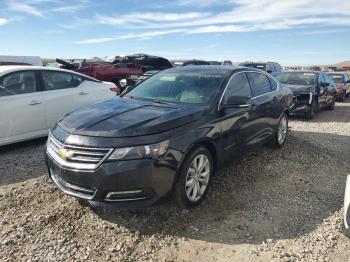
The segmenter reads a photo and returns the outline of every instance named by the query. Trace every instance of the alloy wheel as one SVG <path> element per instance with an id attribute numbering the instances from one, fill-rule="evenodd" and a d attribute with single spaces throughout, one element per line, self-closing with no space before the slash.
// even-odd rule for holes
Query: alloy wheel
<path id="1" fill-rule="evenodd" d="M 205 154 L 200 154 L 193 159 L 188 169 L 185 184 L 185 190 L 188 200 L 192 202 L 196 202 L 200 200 L 203 196 L 205 192 L 208 185 L 211 170 L 211 166 L 208 158 Z"/>
<path id="2" fill-rule="evenodd" d="M 278 142 L 281 146 L 284 143 L 287 135 L 288 127 L 288 123 L 286 115 L 284 115 L 281 119 L 279 124 L 278 133 Z"/>

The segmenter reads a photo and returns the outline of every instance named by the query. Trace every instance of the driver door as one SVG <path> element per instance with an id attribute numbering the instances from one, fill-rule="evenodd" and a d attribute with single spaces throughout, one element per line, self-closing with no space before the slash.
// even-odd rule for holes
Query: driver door
<path id="1" fill-rule="evenodd" d="M 237 148 L 243 148 L 248 143 L 247 140 L 249 137 L 251 122 L 251 106 L 247 104 L 231 108 L 226 105 L 236 97 L 239 98 L 245 98 L 248 102 L 252 95 L 247 76 L 244 72 L 240 72 L 232 76 L 223 95 L 220 106 L 220 118 L 218 119 L 220 122 L 221 128 L 223 155 L 226 156 L 227 160 L 231 159 L 234 154 L 238 152 Z"/>

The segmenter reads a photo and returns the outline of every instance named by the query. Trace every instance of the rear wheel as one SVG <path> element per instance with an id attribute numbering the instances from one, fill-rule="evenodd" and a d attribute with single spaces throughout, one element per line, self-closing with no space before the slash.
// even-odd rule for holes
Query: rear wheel
<path id="1" fill-rule="evenodd" d="M 179 205 L 183 207 L 190 207 L 198 205 L 204 198 L 204 197 L 207 192 L 211 176 L 213 172 L 213 162 L 212 157 L 209 151 L 205 147 L 201 146 L 191 152 L 186 158 L 181 169 L 180 177 L 178 182 L 176 183 L 175 188 L 176 199 Z"/>
<path id="2" fill-rule="evenodd" d="M 279 122 L 277 131 L 270 142 L 270 144 L 269 145 L 274 148 L 281 148 L 284 146 L 288 133 L 288 117 L 286 113 L 283 113 L 281 117 Z"/>

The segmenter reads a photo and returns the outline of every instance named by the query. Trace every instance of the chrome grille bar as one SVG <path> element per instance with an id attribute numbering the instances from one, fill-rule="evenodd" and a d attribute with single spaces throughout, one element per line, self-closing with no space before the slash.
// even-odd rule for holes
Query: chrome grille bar
<path id="1" fill-rule="evenodd" d="M 81 147 L 63 144 L 53 137 L 53 136 L 50 132 L 47 145 L 47 151 L 52 158 L 62 166 L 73 169 L 82 170 L 94 170 L 100 166 L 105 159 L 109 156 L 113 149 L 109 148 L 97 148 Z"/>

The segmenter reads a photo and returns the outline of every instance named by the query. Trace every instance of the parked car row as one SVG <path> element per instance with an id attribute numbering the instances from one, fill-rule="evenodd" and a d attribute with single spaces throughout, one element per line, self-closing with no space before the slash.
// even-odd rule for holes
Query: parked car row
<path id="1" fill-rule="evenodd" d="M 113 204 L 142 206 L 152 204 L 174 190 L 179 204 L 183 206 L 192 206 L 201 202 L 208 188 L 210 179 L 215 170 L 244 150 L 249 150 L 257 145 L 269 144 L 275 147 L 282 147 L 287 137 L 289 116 L 302 114 L 311 119 L 320 108 L 334 109 L 337 88 L 326 73 L 311 71 L 281 72 L 274 78 L 269 72 L 266 64 L 263 71 L 256 68 L 215 65 L 203 66 L 197 65 L 179 67 L 151 73 L 134 86 L 129 86 L 120 96 L 116 96 L 117 87 L 113 84 L 101 81 L 70 70 L 28 66 L 0 67 L 0 117 L 5 120 L 0 123 L 0 145 L 16 142 L 47 135 L 49 129 L 53 126 L 47 145 L 46 158 L 50 172 L 49 176 L 61 190 L 70 195 L 87 200 L 94 204 Z"/>

